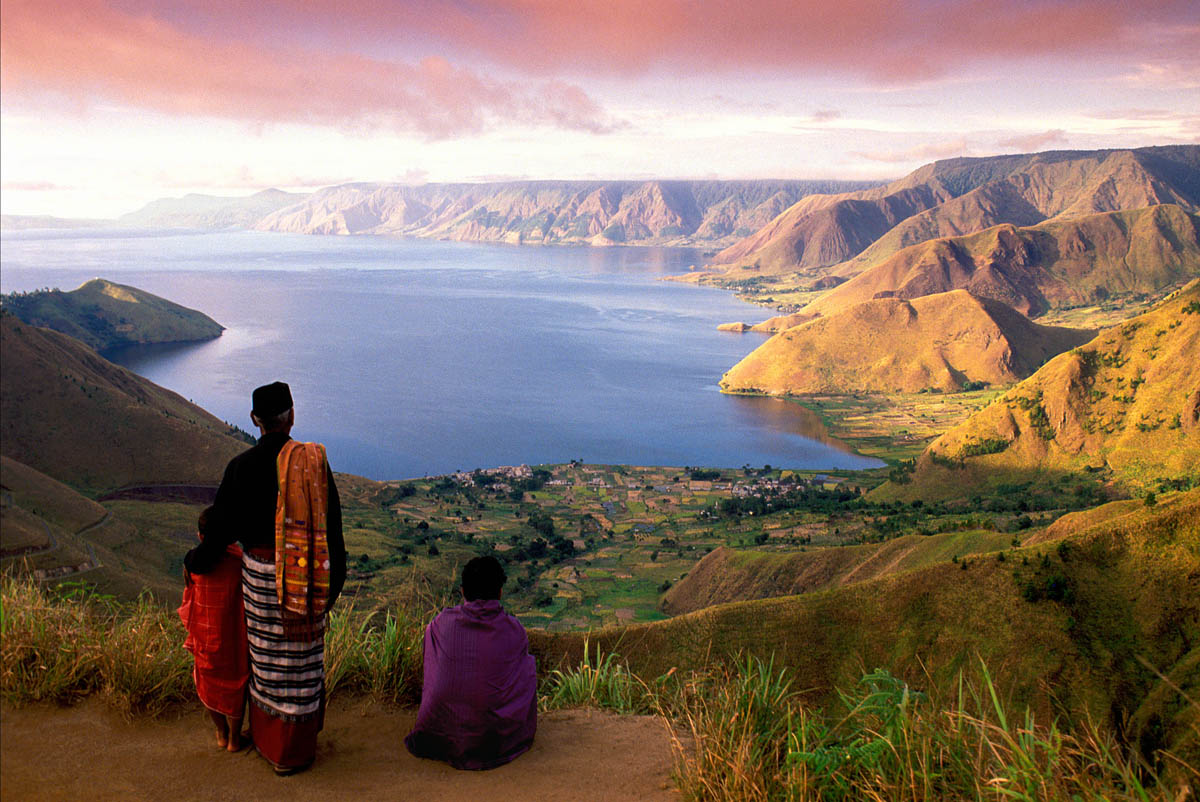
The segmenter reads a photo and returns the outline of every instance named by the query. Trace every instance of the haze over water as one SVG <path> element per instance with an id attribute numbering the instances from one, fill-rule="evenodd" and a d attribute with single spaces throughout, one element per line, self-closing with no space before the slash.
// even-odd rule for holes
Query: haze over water
<path id="1" fill-rule="evenodd" d="M 739 301 L 727 292 L 657 280 L 703 260 L 698 252 L 685 249 L 516 247 L 359 237 L 318 237 L 247 232 L 144 234 L 109 231 L 4 233 L 2 286 L 4 293 L 50 286 L 69 290 L 96 276 L 135 286 L 203 312 L 228 328 L 221 338 L 207 343 L 133 348 L 107 356 L 248 430 L 249 391 L 276 378 L 290 383 L 297 404 L 296 438 L 325 442 L 335 469 L 379 479 L 430 475 L 506 464 L 567 462 L 737 467 L 746 464 L 825 469 L 880 465 L 825 439 L 811 414 L 788 401 L 723 396 L 716 387 L 722 373 L 760 343 L 763 335 L 717 332 L 718 323 L 766 317 L 765 311 Z"/>

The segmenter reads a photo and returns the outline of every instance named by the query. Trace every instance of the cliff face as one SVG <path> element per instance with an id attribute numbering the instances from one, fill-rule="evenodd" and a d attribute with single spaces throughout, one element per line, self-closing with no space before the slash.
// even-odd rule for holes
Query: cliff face
<path id="1" fill-rule="evenodd" d="M 872 182 L 804 181 L 710 181 L 566 182 L 547 181 L 488 184 L 433 184 L 418 186 L 383 184 L 353 184 L 323 189 L 299 202 L 273 212 L 255 223 L 258 230 L 330 234 L 385 234 L 467 241 L 497 241 L 517 243 L 595 243 L 724 244 L 759 228 L 785 208 L 814 193 L 843 191 L 868 186 Z"/>
<path id="2" fill-rule="evenodd" d="M 1029 375 L 1050 357 L 1089 339 L 1092 332 L 1039 326 L 1005 305 L 960 290 L 908 300 L 880 299 L 857 304 L 833 315 L 797 325 L 771 338 L 727 372 L 720 383 L 724 391 L 787 394 L 854 392 L 915 392 L 929 388 L 956 392 L 968 381 L 1005 384 Z"/>
<path id="3" fill-rule="evenodd" d="M 1068 151 L 973 159 L 954 159 L 933 163 L 885 187 L 800 201 L 758 232 L 716 255 L 714 265 L 730 268 L 751 267 L 761 274 L 777 274 L 826 268 L 835 275 L 852 276 L 884 260 L 904 248 L 934 239 L 960 236 L 1002 224 L 1030 226 L 1053 219 L 1171 204 L 1193 213 L 1200 209 L 1200 146 L 1177 146 L 1119 151 Z"/>

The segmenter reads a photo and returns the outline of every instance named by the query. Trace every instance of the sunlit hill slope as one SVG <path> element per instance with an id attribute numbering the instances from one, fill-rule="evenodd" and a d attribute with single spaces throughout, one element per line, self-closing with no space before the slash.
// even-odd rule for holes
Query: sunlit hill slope
<path id="1" fill-rule="evenodd" d="M 868 301 L 778 333 L 729 370 L 720 382 L 724 391 L 787 394 L 838 392 L 914 392 L 929 388 L 951 391 L 960 389 L 967 383 L 1005 384 L 1029 375 L 1050 357 L 1089 339 L 1092 333 L 1071 329 L 1039 326 L 1003 304 L 958 290 L 911 300 L 883 299 Z"/>
<path id="2" fill-rule="evenodd" d="M 949 486 L 992 481 L 1015 473 L 1042 470 L 1111 470 L 1118 482 L 1135 490 L 1153 489 L 1162 481 L 1200 480 L 1200 282 L 1194 282 L 1152 310 L 1104 331 L 1084 345 L 1060 355 L 984 409 L 934 441 L 919 459 L 909 484 L 889 484 L 877 492 L 908 498 L 943 496 Z"/>

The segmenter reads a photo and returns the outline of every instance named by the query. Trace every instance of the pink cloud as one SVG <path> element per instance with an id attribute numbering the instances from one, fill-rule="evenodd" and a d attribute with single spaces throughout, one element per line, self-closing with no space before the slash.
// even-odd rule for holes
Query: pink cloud
<path id="1" fill-rule="evenodd" d="M 1067 140 L 1065 129 L 1055 129 L 1040 133 L 1016 136 L 999 141 L 997 145 L 1004 148 L 1014 148 L 1026 152 L 1040 151 L 1053 144 L 1065 144 Z"/>
<path id="2" fill-rule="evenodd" d="M 888 163 L 902 163 L 921 162 L 968 155 L 971 149 L 963 138 L 952 142 L 940 143 L 928 143 L 902 150 L 877 151 L 873 152 L 857 152 L 853 154 L 869 160 Z"/>
<path id="3" fill-rule="evenodd" d="M 837 69 L 889 82 L 929 78 L 984 59 L 1008 60 L 1087 53 L 1108 56 L 1123 50 L 1140 52 L 1146 60 L 1161 52 L 1161 29 L 1186 29 L 1200 21 L 1200 14 L 1191 0 L 1144 0 L 1134 14 L 1124 0 L 967 0 L 963 2 L 871 0 L 747 0 L 738 3 L 689 0 L 441 0 L 382 4 L 375 0 L 207 0 L 123 0 L 131 8 L 209 34 L 231 31 L 257 41 L 322 41 L 353 49 L 365 44 L 375 49 L 473 57 L 538 74 L 562 71 L 628 74 L 658 65 L 683 71 Z"/>
<path id="4" fill-rule="evenodd" d="M 242 41 L 201 38 L 151 16 L 122 14 L 101 0 L 54 3 L 35 0 L 5 0 L 0 23 L 0 66 L 5 101 L 17 98 L 44 99 L 46 92 L 60 96 L 71 108 L 84 108 L 96 99 L 173 114 L 223 117 L 256 123 L 299 122 L 408 131 L 439 138 L 483 131 L 498 120 L 598 132 L 610 131 L 613 124 L 580 88 L 556 81 L 522 85 L 494 79 L 430 55 L 412 64 L 386 61 L 357 54 L 263 47 Z"/>

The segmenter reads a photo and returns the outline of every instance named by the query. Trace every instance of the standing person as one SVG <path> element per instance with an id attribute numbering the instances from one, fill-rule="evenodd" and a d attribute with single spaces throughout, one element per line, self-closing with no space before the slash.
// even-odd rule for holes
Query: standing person
<path id="1" fill-rule="evenodd" d="M 442 760 L 459 769 L 485 770 L 504 764 L 529 750 L 535 737 L 537 708 L 535 659 L 529 652 L 527 633 L 519 621 L 505 611 L 499 600 L 506 576 L 500 562 L 491 556 L 474 558 L 466 564 L 462 576 L 463 604 L 442 610 L 426 629 L 424 641 L 423 688 L 417 722 L 404 741 L 413 756 Z"/>
<path id="2" fill-rule="evenodd" d="M 185 569 L 185 589 L 179 613 L 188 634 L 184 646 L 194 657 L 193 676 L 199 699 L 208 711 L 215 727 L 217 747 L 233 752 L 240 751 L 243 745 L 241 733 L 249 674 L 247 637 L 242 595 L 242 549 L 235 544 L 230 544 L 212 571 L 206 574 L 193 575 Z M 209 507 L 198 516 L 198 535 L 202 541 L 209 533 Z"/>
<path id="3" fill-rule="evenodd" d="M 251 672 L 249 684 L 250 736 L 257 751 L 271 763 L 278 775 L 294 774 L 309 767 L 315 758 L 316 740 L 324 719 L 324 628 L 326 615 L 341 591 L 345 577 L 345 553 L 339 496 L 322 445 L 296 442 L 289 437 L 295 418 L 289 385 L 277 382 L 253 390 L 251 419 L 261 432 L 258 443 L 229 462 L 209 515 L 212 534 L 186 556 L 185 565 L 190 572 L 203 575 L 214 569 L 228 544 L 238 540 L 243 547 L 242 583 Z"/>

